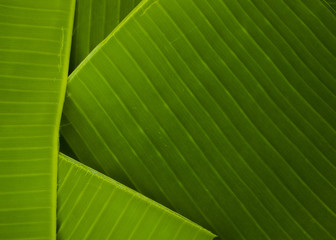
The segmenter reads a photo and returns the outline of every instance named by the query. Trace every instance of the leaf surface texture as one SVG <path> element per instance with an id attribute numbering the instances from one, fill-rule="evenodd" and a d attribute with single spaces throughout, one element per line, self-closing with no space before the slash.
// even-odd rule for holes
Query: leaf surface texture
<path id="1" fill-rule="evenodd" d="M 90 52 L 110 33 L 141 0 L 76 0 L 76 7 L 74 25 L 71 54 L 70 63 L 70 71 L 73 71 Z"/>
<path id="2" fill-rule="evenodd" d="M 214 235 L 197 225 L 157 203 L 102 174 L 60 153 L 59 158 L 58 199 L 58 239 L 121 239 L 126 240 L 130 239 L 145 240 L 183 240 L 187 239 L 200 240 L 208 240 L 213 239 Z"/>
<path id="3" fill-rule="evenodd" d="M 0 0 L 0 7 L 0 239 L 56 239 L 56 205 L 58 140 L 61 112 L 64 100 L 70 50 L 72 26 L 74 11 L 74 0 L 56 0 L 52 1 L 32 0 Z"/>
<path id="4" fill-rule="evenodd" d="M 319 0 L 306 1 L 242 0 L 233 1 L 179 0 L 149 0 L 141 3 L 137 8 L 70 76 L 64 113 L 62 133 L 80 161 L 137 190 L 218 234 L 223 239 L 336 239 L 336 207 L 336 96 L 336 16 Z"/>

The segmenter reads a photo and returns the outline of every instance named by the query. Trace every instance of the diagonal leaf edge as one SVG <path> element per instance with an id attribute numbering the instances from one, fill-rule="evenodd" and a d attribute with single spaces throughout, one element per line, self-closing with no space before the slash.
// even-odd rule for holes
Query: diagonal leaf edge
<path id="1" fill-rule="evenodd" d="M 155 239 L 166 240 L 189 239 L 200 240 L 213 239 L 215 236 L 211 233 L 178 214 L 121 184 L 102 174 L 60 153 L 59 157 L 58 200 L 58 239 L 140 239 Z"/>
<path id="2" fill-rule="evenodd" d="M 94 0 L 77 0 L 76 5 L 75 18 L 74 25 L 70 63 L 70 72 L 72 72 L 80 63 L 103 39 L 109 35 L 112 31 L 141 0 Z"/>
<path id="3" fill-rule="evenodd" d="M 336 36 L 332 26 L 335 20 L 319 1 L 276 2 L 256 0 L 207 4 L 203 1 L 184 1 L 162 5 L 166 1 L 152 2 L 145 7 L 122 25 L 119 32 L 115 31 L 96 52 L 96 56 L 87 59 L 77 73 L 71 76 L 68 106 L 74 113 L 66 112 L 65 117 L 73 124 L 67 128 L 84 135 L 80 140 L 85 142 L 88 149 L 100 149 L 95 162 L 83 155 L 80 160 L 98 166 L 108 174 L 119 174 L 118 177 L 132 186 L 128 178 L 147 179 L 159 178 L 152 169 L 153 165 L 149 157 L 140 159 L 139 166 L 132 162 L 142 150 L 136 144 L 136 140 L 149 145 L 151 140 L 155 144 L 152 154 L 165 153 L 159 140 L 164 137 L 168 142 L 174 127 L 185 133 L 174 138 L 178 146 L 191 146 L 189 140 L 181 141 L 188 133 L 202 148 L 203 154 L 208 155 L 222 149 L 218 144 L 229 140 L 227 147 L 231 152 L 225 160 L 228 164 L 221 167 L 232 170 L 220 176 L 238 177 L 236 182 L 229 179 L 232 192 L 225 195 L 239 198 L 222 208 L 229 213 L 227 224 L 233 227 L 239 225 L 240 237 L 259 239 L 281 235 L 285 239 L 295 236 L 296 239 L 317 238 L 333 239 L 334 209 L 332 200 L 335 195 L 335 168 L 332 160 L 335 155 L 335 121 L 335 71 L 332 66 L 335 62 L 335 50 L 332 43 Z M 190 113 L 201 125 L 200 129 L 191 117 L 180 117 L 189 112 L 182 107 L 184 102 L 199 110 Z M 206 109 L 191 104 L 193 97 L 183 98 L 189 89 Z M 166 14 L 175 19 L 176 27 L 160 22 Z M 149 183 L 136 188 L 158 195 L 161 189 L 149 190 Z M 241 212 L 241 216 L 233 215 L 239 208 L 239 199 L 244 203 L 245 213 Z M 170 63 L 159 69 L 157 62 L 163 63 L 159 55 L 164 55 Z M 191 81 L 181 84 L 192 75 L 193 81 L 201 80 L 204 90 Z M 234 229 L 229 235 L 223 227 L 218 226 L 216 230 L 234 238 Z M 210 139 L 223 139 L 211 143 L 201 129 L 210 132 Z M 246 189 L 242 196 L 234 186 L 241 182 L 240 188 Z M 225 133 L 223 137 L 207 126 L 217 125 L 218 132 Z M 166 195 L 159 197 L 167 206 L 171 204 Z M 124 157 L 126 146 L 135 156 Z M 227 80 L 223 77 L 233 73 L 238 77 Z M 220 70 L 219 66 L 225 69 L 225 65 L 231 66 L 231 72 Z M 124 128 L 134 129 L 135 136 L 131 136 Z M 178 121 L 174 120 L 174 114 L 182 120 L 183 129 Z M 172 81 L 169 74 L 178 79 L 182 75 L 180 82 Z M 184 89 L 184 94 L 180 94 L 174 84 Z M 67 139 L 76 143 L 77 139 L 68 134 Z M 142 169 L 144 177 L 136 173 L 135 169 Z M 180 105 L 176 97 L 187 99 Z M 133 174 L 127 176 L 122 173 L 125 169 Z M 187 31 L 193 23 L 195 31 Z M 258 212 L 250 213 L 259 204 Z M 127 69 L 118 62 L 128 63 Z M 273 204 L 277 206 L 276 214 L 269 214 L 275 210 Z M 202 181 L 215 173 L 209 171 L 207 176 Z M 121 163 L 128 166 L 119 170 Z M 213 205 L 203 206 L 208 211 Z M 250 189 L 256 192 L 248 197 Z M 312 218 L 315 224 L 306 224 Z M 212 86 L 204 79 L 211 79 Z M 198 129 L 196 134 L 190 125 Z M 147 94 L 153 97 L 151 103 Z M 108 100 L 99 95 L 109 96 Z M 310 17 L 315 13 L 315 21 Z M 187 197 L 183 191 L 179 195 Z M 175 126 L 169 129 L 169 123 Z M 200 28 L 201 24 L 209 27 Z M 242 47 L 242 43 L 246 44 L 247 48 Z M 253 81 L 249 83 L 247 76 Z M 230 82 L 238 82 L 236 86 Z M 221 48 L 231 53 L 227 54 Z M 164 191 L 170 188 L 166 185 Z M 181 208 L 185 213 L 187 208 Z"/>

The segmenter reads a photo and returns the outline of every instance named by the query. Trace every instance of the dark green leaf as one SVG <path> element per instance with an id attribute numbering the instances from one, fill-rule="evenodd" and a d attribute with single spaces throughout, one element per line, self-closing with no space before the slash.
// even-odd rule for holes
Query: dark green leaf
<path id="1" fill-rule="evenodd" d="M 336 16 L 319 0 L 282 0 L 239 0 L 235 1 L 213 0 L 152 0 L 143 2 L 139 8 L 98 47 L 70 77 L 64 116 L 65 126 L 61 132 L 81 161 L 134 188 L 215 232 L 223 239 L 333 239 L 336 234 L 336 75 Z"/>
<path id="2" fill-rule="evenodd" d="M 77 0 L 74 25 L 70 64 L 70 71 L 72 72 L 89 53 L 109 34 L 140 1 L 141 0 Z"/>

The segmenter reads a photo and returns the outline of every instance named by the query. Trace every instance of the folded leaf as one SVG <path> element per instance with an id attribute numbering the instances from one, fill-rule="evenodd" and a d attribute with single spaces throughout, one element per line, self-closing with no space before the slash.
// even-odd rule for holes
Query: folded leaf
<path id="1" fill-rule="evenodd" d="M 58 141 L 60 117 L 64 99 L 68 68 L 73 17 L 75 0 L 55 0 L 51 1 L 37 0 L 0 0 L 0 7 L 0 239 L 56 239 L 56 202 Z"/>
<path id="2" fill-rule="evenodd" d="M 83 63 L 70 77 L 67 97 L 65 106 L 63 135 L 81 161 L 175 210 L 194 221 L 212 230 L 223 239 L 333 239 L 336 234 L 336 73 L 336 16 L 319 0 L 285 0 L 281 1 L 265 0 L 210 1 L 206 0 L 150 0 L 142 3 Z"/>
<path id="3" fill-rule="evenodd" d="M 176 240 L 180 239 L 207 240 L 213 239 L 214 235 L 183 217 L 104 175 L 60 153 L 59 158 L 58 199 L 58 239 L 109 239 L 164 240 Z"/>

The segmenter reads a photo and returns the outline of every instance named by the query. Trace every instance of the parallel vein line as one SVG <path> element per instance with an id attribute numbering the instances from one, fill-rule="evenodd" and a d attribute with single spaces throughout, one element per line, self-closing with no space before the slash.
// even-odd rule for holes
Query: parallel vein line
<path id="1" fill-rule="evenodd" d="M 132 195 L 132 197 L 130 197 L 127 201 L 126 205 L 123 207 L 122 212 L 121 212 L 116 220 L 116 222 L 114 222 L 114 224 L 107 236 L 106 239 L 110 239 L 113 235 L 113 233 L 117 226 L 119 225 L 122 218 L 127 210 L 129 205 L 130 205 L 133 200 L 135 196 L 136 195 Z"/>
<path id="2" fill-rule="evenodd" d="M 233 73 L 236 77 L 236 79 L 240 82 L 243 89 L 245 89 L 249 96 L 252 100 L 259 108 L 269 119 L 278 130 L 282 133 L 286 140 L 295 145 L 297 150 L 303 157 L 309 165 L 313 167 L 320 176 L 334 188 L 333 184 L 330 183 L 328 179 L 326 179 L 314 165 L 306 158 L 306 154 L 298 147 L 296 143 L 291 140 L 277 125 L 272 118 L 270 118 L 268 114 L 265 111 L 258 103 L 249 91 L 245 86 L 245 85 L 240 79 L 240 78 Z M 303 134 L 301 130 L 299 130 L 293 122 L 289 119 L 287 115 L 282 112 L 281 109 L 277 108 L 282 114 L 292 125 L 292 126 L 296 128 L 302 136 L 303 136 L 315 147 L 315 145 L 311 142 L 309 138 L 308 138 Z M 258 82 L 256 78 L 253 75 L 246 67 L 236 55 L 234 55 L 236 59 L 242 63 L 249 74 L 249 75 L 253 77 L 256 82 Z M 320 153 L 324 160 L 326 160 L 330 165 L 330 167 L 334 167 L 333 166 L 322 152 L 318 148 L 314 148 Z M 267 95 L 268 100 L 274 104 L 276 106 L 277 106 L 275 102 Z M 199 32 L 203 37 L 206 41 L 208 41 L 203 33 L 197 28 Z M 225 61 L 222 57 L 222 56 L 218 55 L 222 60 L 225 65 L 229 68 L 230 67 L 226 65 Z M 210 47 L 212 45 L 208 42 Z M 231 48 L 232 52 L 234 51 Z M 214 48 L 214 52 L 216 52 Z"/>
<path id="3" fill-rule="evenodd" d="M 158 121 L 148 109 L 136 92 L 133 88 L 131 84 L 132 83 L 129 83 L 126 77 L 120 71 L 115 65 L 116 64 L 112 63 L 112 59 L 107 55 L 103 52 L 103 53 L 106 57 L 113 65 L 118 70 L 125 81 L 129 86 L 132 90 L 135 95 L 139 100 L 144 107 L 151 115 L 154 118 L 161 128 L 162 132 L 167 136 L 167 138 L 172 145 L 173 145 L 177 152 L 188 166 L 192 172 L 194 176 L 198 181 L 199 182 L 201 182 L 199 178 L 195 172 L 194 171 L 194 170 L 190 165 L 183 155 L 166 132 L 162 127 Z M 218 203 L 215 199 L 211 193 L 211 198 L 213 199 L 215 203 L 224 214 L 225 215 L 227 216 L 223 209 Z M 200 212 L 205 219 L 207 219 L 203 212 L 198 208 Z M 233 225 L 235 225 L 229 217 L 228 216 L 229 221 L 231 221 Z M 198 205 L 192 200 L 197 207 Z M 207 221 L 210 223 L 211 221 L 208 219 Z M 202 187 L 205 189 L 207 189 L 203 187 L 205 186 Z M 213 226 L 212 224 L 209 225 Z M 184 186 L 183 183 L 182 186 Z M 189 198 L 192 199 L 192 197 Z"/>
<path id="4" fill-rule="evenodd" d="M 273 150 L 275 150 L 277 154 L 279 154 L 274 148 L 268 141 L 267 139 L 262 136 L 264 135 L 261 135 L 264 140 L 266 140 L 266 141 L 270 146 Z M 261 134 L 254 124 L 254 123 L 249 120 L 252 125 L 256 128 L 259 133 L 260 134 Z M 245 114 L 243 110 L 242 114 L 243 113 L 247 119 L 249 119 Z M 301 182 L 306 186 L 304 182 L 303 183 L 301 179 L 299 179 L 300 181 Z M 282 158 L 282 157 L 280 154 L 279 156 Z M 172 22 L 174 23 L 173 20 Z"/>
<path id="5" fill-rule="evenodd" d="M 228 140 L 225 136 L 221 129 L 220 129 L 215 121 L 209 116 L 213 123 L 218 129 L 222 136 L 223 137 L 228 141 Z M 151 42 L 157 49 L 163 57 L 165 57 L 161 51 L 153 40 L 150 40 Z M 169 64 L 170 67 L 179 78 L 184 85 L 185 85 L 182 80 L 180 76 L 179 76 L 174 68 Z M 193 94 L 191 91 L 191 93 L 193 98 L 197 99 L 196 100 L 205 111 L 209 114 L 203 106 L 199 101 Z M 240 157 L 244 162 L 245 166 L 246 164 L 250 170 L 257 176 L 253 170 L 248 166 L 245 161 L 240 155 L 239 153 L 238 153 Z M 236 175 L 240 178 L 237 172 L 233 169 L 232 169 Z M 139 27 L 140 28 L 141 28 L 143 32 L 144 30 L 139 23 L 138 25 Z M 263 205 L 264 205 L 257 197 L 256 199 Z M 253 193 L 252 189 L 247 185 L 246 185 L 251 191 Z M 240 180 L 245 184 L 246 184 L 241 178 Z M 269 212 L 267 208 L 264 206 L 267 212 Z M 190 90 L 186 85 L 185 87 L 190 91 Z M 230 147 L 232 147 L 231 143 L 229 143 L 230 145 Z M 169 62 L 167 58 L 166 57 L 167 62 Z M 146 34 L 147 36 L 149 35 L 147 34 Z M 230 165 L 229 166 L 232 168 Z M 259 176 L 258 178 L 260 179 Z M 281 206 L 283 207 L 282 204 Z M 274 195 L 273 196 L 274 198 Z M 287 210 L 286 211 L 287 213 Z"/>
<path id="6" fill-rule="evenodd" d="M 69 219 L 69 218 L 77 205 L 82 198 L 88 186 L 91 182 L 92 178 L 93 175 L 89 175 L 89 178 L 84 180 L 86 181 L 84 186 L 81 188 L 81 192 L 75 197 L 70 200 L 73 201 L 73 206 L 69 212 L 68 210 L 66 217 L 62 219 L 62 220 L 59 226 L 59 231 L 61 229 L 63 225 L 66 225 Z M 66 201 L 62 201 L 62 206 L 60 206 L 60 209 L 62 209 L 64 205 L 65 207 Z M 73 184 L 73 181 L 71 181 L 71 184 Z M 73 166 L 72 164 L 71 167 Z"/>
<path id="7" fill-rule="evenodd" d="M 175 22 L 166 11 L 165 9 L 161 7 L 161 8 L 169 18 L 172 22 L 177 28 L 181 34 L 183 37 L 184 35 L 185 40 L 189 42 L 190 45 L 197 55 L 202 59 L 202 58 L 192 45 L 190 43 L 186 36 L 183 33 Z M 281 158 L 290 166 L 282 155 L 282 154 L 278 152 L 278 151 L 260 131 L 258 127 L 250 120 L 250 121 L 255 127 L 258 131 L 263 137 L 272 147 L 276 152 L 280 154 Z M 323 205 L 332 212 L 333 212 L 316 194 L 311 191 L 322 204 Z M 231 97 L 239 107 L 244 114 L 248 119 L 250 119 L 246 114 L 245 112 L 238 103 L 232 96 L 230 93 L 230 95 Z M 216 76 L 217 80 L 221 83 L 218 78 L 212 71 L 206 63 L 207 62 L 203 61 L 205 65 L 209 70 L 210 71 Z M 299 177 L 302 183 L 310 189 L 304 181 Z M 257 103 L 256 106 L 258 107 L 263 113 L 263 111 Z M 291 167 L 297 177 L 296 171 Z M 238 80 L 236 81 L 240 81 L 239 78 L 235 77 Z M 266 114 L 265 114 L 266 116 L 268 115 Z M 224 86 L 223 87 L 226 89 Z"/>
<path id="8" fill-rule="evenodd" d="M 290 104 L 284 95 L 283 94 L 274 84 L 269 77 L 269 75 L 261 68 L 260 68 L 261 70 L 265 75 L 269 81 L 269 82 L 283 98 L 283 102 L 284 101 L 288 102 L 288 104 Z M 319 136 L 320 136 L 328 142 L 328 140 L 323 136 L 319 133 L 315 127 L 311 125 L 311 123 L 304 118 L 300 112 L 298 112 L 296 108 L 293 108 L 295 112 L 301 116 L 302 116 L 302 121 L 304 121 L 316 131 Z M 228 31 L 230 31 L 232 35 L 237 41 L 240 45 L 245 51 L 247 55 L 249 55 L 251 60 L 254 61 L 254 60 L 250 54 L 246 49 L 243 44 L 240 44 L 240 40 L 234 36 L 230 30 L 228 28 Z M 213 11 L 222 22 L 224 24 L 223 20 L 218 16 L 217 12 L 214 11 L 214 8 Z M 298 129 L 298 126 L 297 126 L 293 123 L 296 128 Z M 332 148 L 336 149 L 335 146 L 331 146 Z M 306 138 L 310 141 L 311 141 L 308 137 Z M 305 133 L 300 130 L 303 134 Z M 259 45 L 255 45 L 259 47 L 260 49 Z M 267 91 L 264 92 L 267 94 Z M 290 120 L 288 116 L 288 120 Z M 205 17 L 207 16 L 202 15 Z M 275 100 L 274 103 L 276 104 Z M 198 7 L 197 5 L 196 7 Z"/>
<path id="9" fill-rule="evenodd" d="M 211 162 L 207 157 L 194 138 L 186 128 L 171 108 L 170 107 L 170 111 L 175 117 L 175 118 L 189 135 L 193 140 L 193 142 L 195 145 L 206 159 L 209 164 L 217 177 L 222 183 L 235 197 L 243 206 L 244 204 L 229 185 L 218 172 Z M 204 128 L 199 124 L 197 122 L 194 115 L 191 113 L 182 101 L 168 83 L 169 86 L 171 90 L 178 99 L 180 103 L 191 116 L 203 133 L 208 139 L 215 147 L 218 153 L 224 158 L 226 157 L 223 154 L 217 146 L 213 141 L 211 137 L 207 134 Z M 284 230 L 280 224 L 273 217 L 269 212 L 262 202 L 260 202 L 248 185 L 245 184 L 234 169 L 228 164 L 227 164 L 233 171 L 235 175 L 251 192 L 256 198 L 256 199 L 264 208 L 271 218 L 275 220 L 281 229 Z M 157 70 L 163 79 L 165 80 L 161 73 L 157 68 L 157 66 L 153 63 L 148 55 L 147 55 L 149 60 L 151 63 Z M 156 91 L 162 100 L 163 101 L 169 106 L 164 99 L 160 95 L 159 91 L 156 89 L 152 83 L 150 83 L 155 91 Z M 246 206 L 245 208 L 248 213 L 249 211 Z M 150 82 L 150 80 L 147 76 L 147 81 Z M 130 38 L 132 38 L 136 41 L 131 35 L 130 34 Z M 142 48 L 140 44 L 137 45 L 141 48 Z M 143 54 L 146 54 L 145 50 Z M 252 214 L 248 214 L 251 216 L 252 218 Z M 224 161 L 225 163 L 226 165 L 226 161 Z M 140 65 L 139 68 L 141 68 Z"/>
<path id="10" fill-rule="evenodd" d="M 286 1 L 284 1 L 284 2 L 287 7 L 296 17 L 309 32 L 313 35 L 315 39 L 319 41 L 325 50 L 327 50 L 335 59 L 335 54 L 329 50 L 329 49 L 319 38 L 316 34 L 307 24 L 294 10 L 290 7 Z M 309 10 L 312 14 L 315 18 L 317 16 L 314 13 Z M 324 24 L 321 25 L 329 32 L 329 29 L 324 26 Z"/>
<path id="11" fill-rule="evenodd" d="M 90 228 L 86 231 L 86 233 L 83 237 L 82 239 L 85 240 L 88 238 L 94 227 L 103 213 L 104 211 L 111 202 L 112 197 L 115 193 L 117 189 L 118 188 L 114 188 L 107 199 L 106 199 L 104 204 L 101 208 L 99 212 L 92 223 L 91 224 Z M 107 237 L 106 239 L 108 239 Z"/>
<path id="12" fill-rule="evenodd" d="M 262 158 L 259 153 L 255 151 L 255 150 L 246 139 L 240 132 L 230 119 L 228 118 L 227 117 L 225 113 L 221 108 L 217 101 L 210 95 L 209 94 L 210 99 L 211 97 L 219 107 L 226 118 L 229 121 L 233 128 L 234 129 L 236 130 L 238 134 L 245 142 L 250 148 L 250 150 L 254 152 L 258 158 L 270 172 L 275 178 L 284 188 L 295 200 L 298 204 L 300 204 L 307 213 L 311 216 L 310 212 L 308 212 L 306 208 L 302 205 L 300 201 L 298 201 L 296 197 L 293 194 L 282 182 L 279 178 L 269 166 L 263 162 Z M 265 182 L 259 177 L 257 173 L 254 174 L 265 184 Z M 255 172 L 250 166 L 248 163 L 247 165 L 251 170 L 251 171 Z M 207 90 L 200 81 L 201 87 L 202 86 L 207 92 Z M 194 77 L 196 81 L 199 81 L 199 80 L 196 76 Z M 190 69 L 190 74 L 194 75 L 192 71 Z M 180 59 L 185 62 L 181 56 L 180 57 Z M 152 19 L 151 21 L 155 24 L 155 23 Z M 179 52 L 176 53 L 180 56 Z M 245 163 L 247 163 L 244 158 Z M 273 193 L 271 190 L 270 192 L 273 194 Z M 278 199 L 277 197 L 274 198 Z M 161 29 L 159 28 L 158 28 L 159 30 Z M 186 66 L 188 66 L 187 63 Z M 281 201 L 279 200 L 278 200 L 279 202 Z"/>
<path id="13" fill-rule="evenodd" d="M 305 53 L 309 54 L 310 57 L 314 58 L 321 68 L 325 69 L 325 70 L 332 78 L 332 73 L 323 65 L 320 62 L 307 48 L 300 38 L 297 37 L 297 36 L 287 25 L 274 11 L 269 5 L 266 6 L 270 9 L 267 10 L 272 12 L 276 17 L 278 21 L 282 22 L 283 26 L 285 26 L 287 32 L 288 31 L 297 40 L 300 45 L 300 46 L 304 48 Z M 311 72 L 318 80 L 318 78 L 315 73 L 314 73 L 303 59 L 299 55 L 295 49 L 286 39 L 281 33 L 263 14 L 259 8 L 255 5 L 255 7 L 260 14 L 264 16 L 266 20 L 275 32 L 277 32 L 282 39 L 293 52 L 298 59 L 306 66 L 307 71 Z M 299 72 L 294 68 L 292 68 L 307 86 L 321 98 L 321 100 L 328 104 L 316 91 L 310 85 L 305 82 L 305 79 L 302 78 Z M 284 60 L 289 64 L 290 64 L 285 56 L 280 50 L 267 36 L 262 30 L 258 27 L 267 39 L 271 42 L 273 46 L 279 50 L 279 54 L 282 55 Z M 321 84 L 325 86 L 326 90 L 327 88 L 331 94 L 335 95 L 328 87 L 323 81 L 320 81 Z M 256 43 L 259 48 L 267 55 L 261 47 Z M 280 73 L 283 74 L 282 71 L 279 70 Z M 297 92 L 296 88 L 293 87 L 295 90 Z M 276 66 L 274 62 L 272 63 Z M 298 94 L 301 96 L 300 92 Z M 245 10 L 246 14 L 248 14 Z M 252 37 L 251 38 L 254 40 Z"/>
<path id="14" fill-rule="evenodd" d="M 91 121 L 88 116 L 80 106 L 77 101 L 73 98 L 71 98 L 72 101 L 76 107 L 92 128 L 95 133 L 96 133 L 98 137 L 105 147 L 110 153 L 116 161 L 123 172 L 128 178 L 132 183 L 135 186 L 137 186 L 137 184 L 133 179 L 126 171 L 124 167 L 120 162 L 119 160 L 111 150 L 106 143 L 101 135 L 97 130 L 93 123 Z M 77 77 L 78 79 L 78 74 Z"/>
<path id="15" fill-rule="evenodd" d="M 138 159 L 141 159 L 139 155 L 136 152 L 129 141 L 124 134 L 121 133 L 121 132 L 116 126 L 114 121 L 97 99 L 92 92 L 87 86 L 84 81 L 80 81 L 80 82 L 87 90 L 91 96 L 92 96 L 96 103 L 99 107 L 104 113 L 120 135 L 127 143 L 131 149 L 132 151 Z M 154 176 L 145 164 L 141 161 L 140 161 L 143 166 L 153 179 L 155 183 L 168 202 L 173 206 L 173 204 L 164 191 Z M 93 67 L 99 76 L 106 81 L 105 77 L 101 74 L 96 66 L 91 62 L 89 62 Z M 110 88 L 112 91 L 114 95 L 116 95 L 114 91 Z"/>
<path id="16" fill-rule="evenodd" d="M 71 232 L 68 233 L 68 239 L 72 239 L 71 238 L 74 233 L 78 228 L 80 225 L 80 224 L 84 218 L 88 210 L 91 206 L 93 202 L 93 201 L 96 197 L 103 184 L 103 181 L 100 181 L 100 183 L 97 187 L 95 191 L 92 195 L 90 194 L 92 197 L 78 220 L 73 227 L 71 231 Z M 62 227 L 57 231 L 60 232 L 61 232 Z M 63 226 L 65 226 L 64 224 Z"/>

